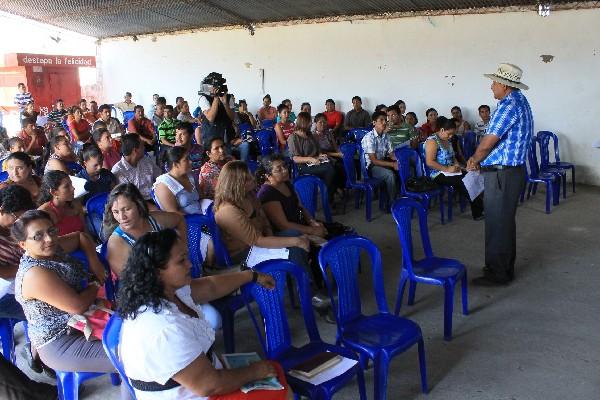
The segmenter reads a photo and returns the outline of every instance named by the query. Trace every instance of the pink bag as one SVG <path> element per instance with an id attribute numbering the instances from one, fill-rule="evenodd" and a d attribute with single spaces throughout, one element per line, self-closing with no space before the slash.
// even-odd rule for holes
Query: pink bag
<path id="1" fill-rule="evenodd" d="M 71 316 L 68 322 L 68 326 L 82 332 L 87 340 L 102 340 L 103 331 L 108 321 L 113 314 L 111 302 L 106 299 L 99 298 L 83 315 L 75 314 Z"/>

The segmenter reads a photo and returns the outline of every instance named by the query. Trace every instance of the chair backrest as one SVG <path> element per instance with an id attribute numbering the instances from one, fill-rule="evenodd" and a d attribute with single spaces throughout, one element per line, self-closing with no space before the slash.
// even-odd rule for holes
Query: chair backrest
<path id="1" fill-rule="evenodd" d="M 0 172 L 0 183 L 5 181 L 8 180 L 9 176 L 8 172 L 7 171 L 4 171 Z"/>
<path id="2" fill-rule="evenodd" d="M 351 184 L 355 184 L 357 180 L 356 170 L 354 161 L 356 152 L 358 147 L 356 144 L 347 142 L 340 146 L 340 151 L 343 155 L 342 159 L 345 173 L 346 177 L 346 185 L 348 188 Z"/>
<path id="3" fill-rule="evenodd" d="M 477 136 L 474 131 L 466 131 L 460 139 L 459 137 L 459 143 L 461 146 L 462 153 L 465 160 L 469 159 L 474 153 L 476 149 L 477 145 Z"/>
<path id="4" fill-rule="evenodd" d="M 262 156 L 266 156 L 269 155 L 275 151 L 277 147 L 277 143 L 275 135 L 273 130 L 263 129 L 256 132 L 256 138 L 257 138 L 260 150 Z"/>
<path id="5" fill-rule="evenodd" d="M 246 161 L 246 163 L 251 174 L 254 175 L 258 167 L 258 162 L 259 161 L 250 159 Z"/>
<path id="6" fill-rule="evenodd" d="M 359 160 L 361 169 L 361 175 L 363 180 L 364 180 L 369 177 L 367 166 L 366 164 L 365 153 L 362 147 L 363 146 L 358 145 Z"/>
<path id="7" fill-rule="evenodd" d="M 369 256 L 371 263 L 373 286 L 379 313 L 389 313 L 384 288 L 382 270 L 382 261 L 380 252 L 372 241 L 364 237 L 352 234 L 340 236 L 329 241 L 323 246 L 319 254 L 319 263 L 333 306 L 337 308 L 336 317 L 339 330 L 343 324 L 361 316 L 361 304 L 358 279 L 358 271 L 361 250 L 365 250 Z M 328 279 L 327 269 L 329 269 L 337 286 L 337 305 L 332 295 L 332 284 Z"/>
<path id="8" fill-rule="evenodd" d="M 207 208 L 206 215 L 208 218 L 208 226 L 211 238 L 213 243 L 217 264 L 222 267 L 228 267 L 233 265 L 230 256 L 226 247 L 221 237 L 220 230 L 215 220 L 213 209 L 214 203 Z"/>
<path id="9" fill-rule="evenodd" d="M 419 154 L 423 162 L 423 164 L 422 162 L 424 172 L 426 176 L 430 176 L 430 169 L 427 165 L 426 158 L 426 151 L 425 142 L 421 142 L 423 143 L 419 143 Z"/>
<path id="10" fill-rule="evenodd" d="M 406 193 L 406 182 L 411 176 L 411 161 L 414 162 L 416 172 L 416 176 L 422 176 L 424 173 L 423 168 L 423 164 L 421 160 L 420 154 L 415 150 L 406 146 L 401 148 L 396 148 L 394 152 L 398 165 L 398 174 L 400 178 L 401 193 Z"/>
<path id="11" fill-rule="evenodd" d="M 349 139 L 353 139 L 358 145 L 360 145 L 363 138 L 366 134 L 370 132 L 370 129 L 362 128 L 355 128 L 351 130 L 350 130 L 347 136 Z"/>
<path id="12" fill-rule="evenodd" d="M 71 161 L 67 161 L 69 162 L 66 162 L 66 165 L 69 170 L 70 171 L 75 174 L 79 173 L 83 168 L 79 163 Z"/>
<path id="13" fill-rule="evenodd" d="M 540 168 L 537 158 L 536 143 L 538 139 L 534 137 L 531 141 L 527 153 L 527 157 L 529 169 L 529 176 L 532 178 L 536 178 L 539 176 Z"/>
<path id="14" fill-rule="evenodd" d="M 541 168 L 544 169 L 547 167 L 550 162 L 550 140 L 554 141 L 553 142 L 554 152 L 554 156 L 555 162 L 560 163 L 559 149 L 558 138 L 553 132 L 547 131 L 539 131 L 536 136 L 538 142 L 540 153 L 540 160 Z"/>
<path id="15" fill-rule="evenodd" d="M 313 218 L 316 216 L 318 201 L 318 195 L 320 192 L 321 198 L 321 202 L 326 222 L 332 222 L 331 210 L 329 204 L 328 190 L 324 182 L 318 177 L 311 175 L 303 175 L 294 180 L 294 187 L 303 205 L 310 213 Z"/>
<path id="16" fill-rule="evenodd" d="M 260 122 L 262 129 L 266 129 L 270 130 L 274 129 L 274 126 L 276 122 L 276 120 L 262 120 Z"/>
<path id="17" fill-rule="evenodd" d="M 129 120 L 133 118 L 134 116 L 134 111 L 126 111 L 124 112 L 123 113 L 123 124 L 125 128 L 126 130 L 128 125 Z"/>
<path id="18" fill-rule="evenodd" d="M 254 134 L 254 130 L 251 124 L 247 123 L 244 123 L 239 125 L 239 129 L 240 135 L 243 139 L 246 139 L 248 135 L 253 136 Z"/>
<path id="19" fill-rule="evenodd" d="M 412 267 L 413 254 L 412 239 L 412 218 L 413 210 L 417 210 L 421 240 L 425 255 L 428 258 L 433 257 L 427 222 L 427 212 L 421 203 L 411 198 L 404 197 L 394 202 L 392 206 L 392 214 L 397 227 L 397 232 L 401 243 L 402 251 L 402 266 L 407 269 L 412 276 L 414 273 Z"/>
<path id="20" fill-rule="evenodd" d="M 203 259 L 200 246 L 201 240 L 201 236 L 203 227 L 210 227 L 210 219 L 208 216 L 200 214 L 189 214 L 184 216 L 187 226 L 188 253 L 192 266 L 191 274 L 193 279 L 202 276 L 202 269 Z"/>
<path id="21" fill-rule="evenodd" d="M 130 383 L 129 379 L 125 373 L 124 367 L 119 356 L 119 346 L 121 330 L 123 321 L 119 314 L 116 311 L 111 317 L 104 328 L 102 341 L 104 349 L 109 359 L 118 372 L 134 399 L 136 399 L 135 392 Z"/>
<path id="22" fill-rule="evenodd" d="M 86 209 L 87 213 L 86 216 L 88 220 L 88 225 L 92 228 L 95 235 L 97 239 L 102 240 L 102 229 L 103 217 L 106 205 L 108 200 L 109 192 L 97 194 L 88 199 L 86 203 Z"/>
<path id="23" fill-rule="evenodd" d="M 154 203 L 158 209 L 159 210 L 161 210 L 161 207 L 159 202 L 157 198 L 156 197 L 155 192 L 153 187 L 151 190 L 151 197 Z"/>
<path id="24" fill-rule="evenodd" d="M 321 341 L 314 315 L 311 300 L 310 282 L 305 271 L 298 265 L 288 260 L 269 260 L 257 264 L 254 269 L 263 273 L 272 275 L 276 283 L 275 288 L 271 290 L 254 283 L 247 284 L 242 287 L 242 294 L 263 349 L 269 359 L 277 358 L 277 356 L 291 347 L 291 341 L 290 328 L 288 323 L 284 299 L 286 292 L 286 285 L 295 283 L 298 291 L 300 305 L 308 335 L 311 342 L 317 342 Z M 256 301 L 262 317 L 264 332 L 259 326 L 252 310 L 249 306 L 252 300 Z"/>

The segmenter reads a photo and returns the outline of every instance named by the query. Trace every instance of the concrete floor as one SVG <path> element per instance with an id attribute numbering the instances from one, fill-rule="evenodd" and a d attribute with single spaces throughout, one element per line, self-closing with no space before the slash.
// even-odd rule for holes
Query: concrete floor
<path id="1" fill-rule="evenodd" d="M 600 292 L 594 285 L 600 283 L 600 188 L 582 185 L 547 216 L 544 212 L 544 191 L 525 203 L 518 209 L 518 256 L 515 281 L 507 287 L 497 288 L 469 287 L 470 316 L 460 315 L 460 297 L 456 296 L 453 332 L 455 338 L 450 342 L 443 341 L 443 297 L 441 288 L 418 286 L 415 306 L 403 306 L 402 315 L 416 321 L 422 328 L 425 338 L 430 393 L 424 396 L 420 391 L 416 348 L 398 356 L 391 362 L 388 385 L 388 399 L 462 400 L 467 399 L 513 400 L 540 399 L 600 399 Z M 467 266 L 470 279 L 479 275 L 484 259 L 484 223 L 472 221 L 468 212 L 456 215 L 454 221 L 442 226 L 439 221 L 439 212 L 436 208 L 430 212 L 429 226 L 434 252 L 440 256 L 460 259 Z M 391 215 L 376 212 L 374 221 L 367 223 L 364 218 L 364 209 L 352 210 L 336 219 L 354 227 L 359 233 L 369 237 L 378 245 L 383 254 L 388 302 L 392 308 L 397 286 L 400 255 L 399 242 Z M 260 348 L 255 333 L 245 312 L 240 312 L 236 321 L 237 351 L 255 351 Z M 107 376 L 86 383 L 82 399 L 118 399 L 118 389 L 110 386 Z M 364 266 L 361 282 L 365 310 L 373 310 L 374 304 L 369 282 L 368 266 Z M 318 319 L 319 327 L 324 340 L 334 342 L 335 326 Z M 19 364 L 32 378 L 51 382 L 43 376 L 34 374 L 25 366 L 21 353 L 22 333 L 17 333 Z M 338 393 L 337 399 L 358 399 L 355 384 Z M 296 340 L 303 341 L 301 322 L 296 316 L 291 323 Z M 373 373 L 371 369 L 365 372 L 368 398 L 373 398 Z M 219 339 L 216 347 L 222 349 L 222 343 Z"/>

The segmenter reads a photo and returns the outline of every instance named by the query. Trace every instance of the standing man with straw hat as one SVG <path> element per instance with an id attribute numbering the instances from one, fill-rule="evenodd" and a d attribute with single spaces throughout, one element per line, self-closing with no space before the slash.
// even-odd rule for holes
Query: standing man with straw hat
<path id="1" fill-rule="evenodd" d="M 520 194 L 524 188 L 526 176 L 526 159 L 533 133 L 533 118 L 530 106 L 522 91 L 529 88 L 521 82 L 522 70 L 514 64 L 503 63 L 499 65 L 496 73 L 483 75 L 493 80 L 491 88 L 495 98 L 499 100 L 497 108 L 490 120 L 489 127 L 474 154 L 468 161 L 467 170 L 481 169 L 485 182 L 484 202 L 485 214 L 485 259 L 484 276 L 473 279 L 473 284 L 484 286 L 495 286 L 507 284 L 514 279 L 514 268 L 516 256 L 516 211 Z"/>

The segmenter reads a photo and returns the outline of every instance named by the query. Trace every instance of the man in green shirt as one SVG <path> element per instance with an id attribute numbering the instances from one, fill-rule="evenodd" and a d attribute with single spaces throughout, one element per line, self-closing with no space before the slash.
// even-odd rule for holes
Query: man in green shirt
<path id="1" fill-rule="evenodd" d="M 174 146 L 176 135 L 176 126 L 179 121 L 174 118 L 173 119 L 174 109 L 172 105 L 166 105 L 164 108 L 164 118 L 158 127 L 158 131 L 161 145 L 170 146 Z"/>
<path id="2" fill-rule="evenodd" d="M 412 148 L 416 148 L 418 141 L 418 134 L 415 127 L 403 121 L 398 105 L 393 105 L 387 108 L 387 115 L 388 123 L 386 131 L 390 139 L 393 148 L 396 148 L 402 145 L 406 145 L 405 142 L 410 141 L 409 144 Z"/>

